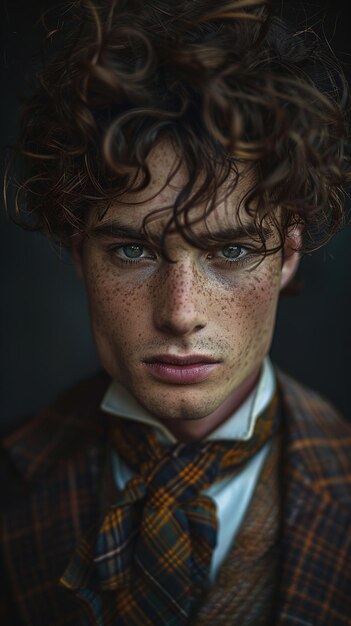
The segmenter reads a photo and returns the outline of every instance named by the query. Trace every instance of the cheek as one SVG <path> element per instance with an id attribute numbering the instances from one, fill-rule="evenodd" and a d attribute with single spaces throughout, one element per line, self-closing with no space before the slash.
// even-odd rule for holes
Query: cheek
<path id="1" fill-rule="evenodd" d="M 240 284 L 236 285 L 231 291 L 230 298 L 222 299 L 221 306 L 217 307 L 218 318 L 222 326 L 226 328 L 228 335 L 228 340 L 236 353 L 240 352 L 245 358 L 261 358 L 267 351 L 270 345 L 275 319 L 279 291 L 280 271 L 275 268 L 267 269 L 257 275 L 252 275 Z"/>
<path id="2" fill-rule="evenodd" d="M 146 308 L 141 305 L 144 301 L 143 286 L 140 285 L 133 289 L 127 289 L 124 281 L 118 281 L 115 276 L 110 276 L 108 272 L 99 271 L 98 266 L 90 268 L 87 286 L 90 308 L 90 312 L 94 335 L 97 340 L 109 341 L 112 349 L 111 341 L 118 344 L 119 348 L 127 346 L 130 341 L 137 340 L 142 337 L 143 317 Z"/>
<path id="3" fill-rule="evenodd" d="M 91 325 L 97 351 L 102 365 L 112 378 L 122 381 L 128 374 L 130 367 L 131 356 L 134 352 L 134 347 L 140 345 L 144 336 L 145 320 L 141 319 L 145 312 L 145 307 L 141 306 L 140 298 L 142 289 L 126 290 L 125 286 L 115 279 L 113 280 L 103 272 L 96 271 L 89 274 L 89 279 L 86 283 L 89 301 Z"/>

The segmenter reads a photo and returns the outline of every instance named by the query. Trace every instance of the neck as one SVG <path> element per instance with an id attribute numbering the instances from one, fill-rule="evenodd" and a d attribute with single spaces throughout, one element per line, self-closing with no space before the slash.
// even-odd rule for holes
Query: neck
<path id="1" fill-rule="evenodd" d="M 160 420 L 179 442 L 186 443 L 198 441 L 206 437 L 229 418 L 242 404 L 251 393 L 258 381 L 261 369 L 261 367 L 253 372 L 238 388 L 234 390 L 214 412 L 200 419 L 192 420 L 180 420 L 164 419 Z"/>

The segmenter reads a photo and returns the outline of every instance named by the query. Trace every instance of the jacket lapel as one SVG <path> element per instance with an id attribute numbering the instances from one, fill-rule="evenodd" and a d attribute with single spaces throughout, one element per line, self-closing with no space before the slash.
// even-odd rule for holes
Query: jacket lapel
<path id="1" fill-rule="evenodd" d="M 350 592 L 351 588 L 351 539 L 350 535 L 351 521 L 350 513 L 334 502 L 313 491 L 313 487 L 301 476 L 296 473 L 291 476 L 285 506 L 285 516 L 282 540 L 282 565 L 279 594 L 278 611 L 279 616 L 277 624 L 301 624 L 312 626 L 328 624 L 335 626 L 350 624 L 351 614 Z"/>
<path id="2" fill-rule="evenodd" d="M 321 404 L 321 400 L 294 383 L 284 378 L 283 395 L 287 440 L 282 462 L 283 488 L 283 512 L 281 574 L 277 602 L 277 626 L 287 625 L 320 626 L 345 626 L 351 624 L 351 472 L 349 452 L 351 443 L 351 426 L 339 417 L 329 405 Z"/>

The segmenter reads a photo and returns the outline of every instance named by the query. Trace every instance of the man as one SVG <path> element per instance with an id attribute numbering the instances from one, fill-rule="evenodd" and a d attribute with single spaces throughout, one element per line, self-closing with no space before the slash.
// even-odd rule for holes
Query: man
<path id="1" fill-rule="evenodd" d="M 94 338 L 105 374 L 71 389 L 50 408 L 3 441 L 13 484 L 10 502 L 4 510 L 1 534 L 1 557 L 4 574 L 3 623 L 25 625 L 88 625 L 276 624 L 343 625 L 351 623 L 350 427 L 327 402 L 274 369 L 268 358 L 279 294 L 292 281 L 301 253 L 328 239 L 343 223 L 342 186 L 349 178 L 345 148 L 347 129 L 340 76 L 329 63 L 321 65 L 317 41 L 304 42 L 270 14 L 268 1 L 235 0 L 214 6 L 211 2 L 133 2 L 105 2 L 76 15 L 80 29 L 75 31 L 73 8 L 63 54 L 47 67 L 23 115 L 20 150 L 28 171 L 18 191 L 25 195 L 25 222 L 71 248 L 77 269 L 87 288 Z"/>

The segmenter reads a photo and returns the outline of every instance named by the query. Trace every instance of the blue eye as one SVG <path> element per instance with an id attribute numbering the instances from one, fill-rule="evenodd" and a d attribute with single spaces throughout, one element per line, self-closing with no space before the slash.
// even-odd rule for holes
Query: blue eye
<path id="1" fill-rule="evenodd" d="M 133 242 L 126 244 L 114 245 L 107 250 L 114 261 L 118 261 L 121 263 L 136 263 L 147 260 L 155 259 L 155 254 L 146 246 L 137 242 Z"/>
<path id="2" fill-rule="evenodd" d="M 128 244 L 130 245 L 125 245 L 120 247 L 120 249 L 128 259 L 137 259 L 141 258 L 144 252 L 144 246 L 140 244 Z"/>
<path id="3" fill-rule="evenodd" d="M 236 260 L 243 257 L 244 256 L 248 253 L 247 249 L 239 245 L 230 244 L 222 248 L 222 252 L 224 256 L 225 257 L 229 260 Z"/>

